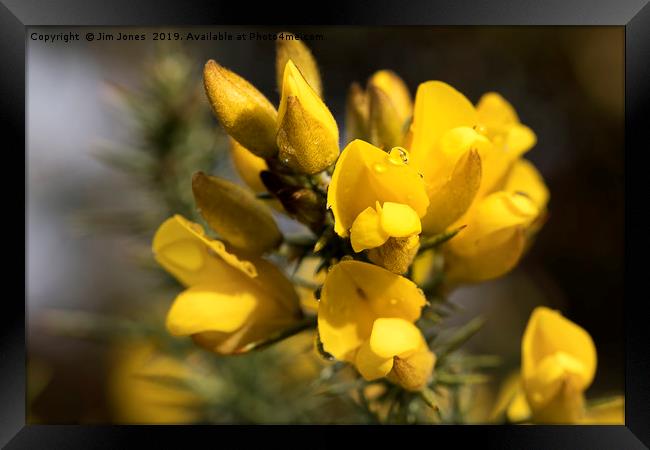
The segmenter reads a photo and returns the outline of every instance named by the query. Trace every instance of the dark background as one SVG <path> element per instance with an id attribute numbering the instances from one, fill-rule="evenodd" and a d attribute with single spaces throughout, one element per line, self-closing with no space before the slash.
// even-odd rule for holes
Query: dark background
<path id="1" fill-rule="evenodd" d="M 364 82 L 375 70 L 388 68 L 400 74 L 413 91 L 422 80 L 438 79 L 450 83 L 475 103 L 483 92 L 498 91 L 514 105 L 522 121 L 536 132 L 539 144 L 526 156 L 536 164 L 551 190 L 550 217 L 532 249 L 519 268 L 506 278 L 460 290 L 451 298 L 468 309 L 461 322 L 481 311 L 489 319 L 481 337 L 470 341 L 475 350 L 507 355 L 505 369 L 517 367 L 520 337 L 531 309 L 541 303 L 555 307 L 587 330 L 595 340 L 599 359 L 597 377 L 588 395 L 622 393 L 624 385 L 623 304 L 623 157 L 624 33 L 621 27 L 419 27 L 365 28 L 339 27 L 302 29 L 293 27 L 288 31 L 323 34 L 323 40 L 308 43 L 320 65 L 327 104 L 342 126 L 346 90 L 352 81 Z M 138 74 L 154 54 L 154 42 L 82 42 L 65 45 L 28 42 L 29 274 L 29 353 L 51 374 L 49 384 L 34 404 L 33 411 L 45 422 L 105 422 L 111 419 L 103 391 L 106 372 L 105 348 L 100 345 L 52 335 L 39 325 L 39 313 L 46 308 L 110 310 L 126 298 L 147 296 L 145 276 L 133 270 L 122 242 L 96 233 L 76 234 L 68 221 L 74 212 L 99 202 L 115 204 L 128 201 L 132 189 L 126 181 L 94 160 L 91 155 L 97 139 L 129 139 L 101 92 L 105 81 L 117 81 L 137 88 Z M 193 43 L 185 47 L 195 62 L 197 84 L 204 61 L 211 57 L 248 79 L 276 103 L 273 41 L 215 42 Z M 210 29 L 216 32 L 283 31 L 279 29 L 254 27 Z M 69 31 L 51 28 L 36 31 Z"/>

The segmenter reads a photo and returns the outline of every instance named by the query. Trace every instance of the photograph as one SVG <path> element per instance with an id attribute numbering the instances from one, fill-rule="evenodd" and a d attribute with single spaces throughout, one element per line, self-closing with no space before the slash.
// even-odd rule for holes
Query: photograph
<path id="1" fill-rule="evenodd" d="M 624 285 L 625 233 L 625 27 L 617 26 L 286 26 L 87 27 L 31 26 L 25 34 L 26 144 L 26 424 L 113 424 L 624 425 L 626 385 Z"/>

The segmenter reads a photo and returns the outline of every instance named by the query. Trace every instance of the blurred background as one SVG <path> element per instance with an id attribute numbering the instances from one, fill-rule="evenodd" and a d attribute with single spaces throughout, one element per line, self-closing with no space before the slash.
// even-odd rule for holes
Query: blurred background
<path id="1" fill-rule="evenodd" d="M 80 32 L 82 41 L 49 43 L 28 40 L 28 329 L 30 421 L 50 423 L 91 423 L 148 421 L 146 412 L 128 403 L 142 387 L 124 382 L 125 350 L 86 330 L 116 327 L 128 335 L 132 322 L 121 322 L 123 317 L 160 327 L 173 296 L 154 269 L 147 246 L 160 220 L 173 213 L 192 213 L 188 174 L 200 169 L 237 179 L 226 152 L 228 144 L 210 112 L 202 91 L 201 70 L 210 57 L 248 79 L 277 105 L 273 40 L 235 41 L 153 42 L 152 32 L 290 32 L 320 34 L 322 39 L 306 42 L 320 64 L 325 100 L 342 128 L 346 92 L 353 80 L 363 83 L 377 69 L 392 69 L 405 79 L 414 94 L 418 83 L 435 78 L 450 83 L 475 103 L 485 91 L 498 91 L 514 105 L 523 123 L 535 130 L 539 142 L 528 155 L 543 175 L 551 191 L 550 218 L 520 266 L 506 277 L 453 292 L 451 300 L 464 308 L 452 319 L 460 324 L 481 313 L 488 323 L 467 346 L 472 351 L 503 355 L 500 376 L 518 368 L 520 339 L 532 307 L 543 304 L 556 308 L 586 329 L 594 337 L 599 359 L 597 375 L 588 397 L 624 392 L 623 275 L 623 224 L 624 29 L 617 27 L 292 28 L 285 30 L 272 28 L 100 29 L 107 33 L 147 33 L 147 41 L 84 41 L 85 29 L 48 28 L 30 29 L 30 33 Z M 137 150 L 164 148 L 185 165 L 175 173 L 149 171 L 151 154 Z M 166 191 L 155 190 L 156 185 L 189 196 L 174 203 Z M 191 416 L 170 415 L 168 421 L 193 420 Z M 224 421 L 255 420 L 231 414 Z M 126 354 L 147 354 L 143 349 Z"/>

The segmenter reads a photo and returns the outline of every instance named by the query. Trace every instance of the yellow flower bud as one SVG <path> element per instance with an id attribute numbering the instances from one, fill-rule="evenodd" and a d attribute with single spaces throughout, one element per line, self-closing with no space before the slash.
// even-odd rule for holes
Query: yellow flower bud
<path id="1" fill-rule="evenodd" d="M 244 352 L 248 344 L 260 341 L 300 320 L 299 300 L 290 281 L 272 264 L 260 258 L 244 261 L 227 251 L 223 243 L 207 238 L 201 226 L 188 221 L 180 216 L 175 216 L 162 224 L 154 236 L 153 247 L 155 258 L 162 266 L 188 288 L 176 298 L 168 314 L 166 324 L 170 333 L 177 336 L 190 336 L 200 345 L 220 354 Z"/>
<path id="2" fill-rule="evenodd" d="M 404 132 L 404 121 L 399 115 L 392 103 L 389 97 L 384 91 L 377 87 L 371 85 L 368 87 L 369 105 L 370 109 L 369 114 L 370 143 L 384 149 L 389 149 L 402 144 Z"/>
<path id="3" fill-rule="evenodd" d="M 486 197 L 474 205 L 462 221 L 467 226 L 445 244 L 445 258 L 448 269 L 447 277 L 450 282 L 477 282 L 498 277 L 508 272 L 516 265 L 524 250 L 526 230 L 538 216 L 539 210 L 529 198 L 523 195 L 500 191 Z"/>
<path id="4" fill-rule="evenodd" d="M 368 81 L 368 88 L 377 88 L 386 94 L 396 112 L 398 118 L 401 122 L 402 128 L 413 113 L 413 104 L 410 92 L 407 86 L 404 82 L 395 72 L 388 70 L 381 70 L 374 73 Z"/>
<path id="5" fill-rule="evenodd" d="M 319 335 L 325 351 L 339 359 L 355 363 L 357 352 L 363 343 L 370 339 L 375 321 L 380 318 L 399 318 L 412 324 L 420 317 L 421 309 L 426 301 L 423 294 L 413 282 L 375 265 L 357 261 L 343 261 L 331 268 L 327 275 L 321 294 L 321 300 L 319 305 L 318 324 Z M 389 356 L 390 361 L 384 364 L 392 366 L 392 358 L 396 353 Z M 399 336 L 389 336 L 385 339 L 398 339 Z"/>
<path id="6" fill-rule="evenodd" d="M 592 382 L 595 375 L 597 360 L 595 346 L 589 334 L 582 328 L 565 318 L 558 312 L 545 307 L 537 307 L 531 315 L 522 340 L 522 378 L 525 394 L 532 411 L 534 421 L 540 423 L 577 423 L 584 414 L 584 392 Z"/>
<path id="7" fill-rule="evenodd" d="M 370 142 L 381 148 L 389 149 L 403 144 L 407 121 L 411 117 L 413 107 L 409 91 L 404 82 L 393 71 L 383 70 L 375 73 L 369 80 L 367 90 L 369 98 L 369 122 Z"/>
<path id="8" fill-rule="evenodd" d="M 196 172 L 192 180 L 192 188 L 197 207 L 209 226 L 235 248 L 251 254 L 260 254 L 278 246 L 282 240 L 282 235 L 268 207 L 256 199 L 249 191 L 226 180 L 206 175 L 201 172 Z"/>
<path id="9" fill-rule="evenodd" d="M 370 102 L 368 94 L 361 87 L 357 82 L 351 84 L 348 94 L 346 104 L 346 119 L 345 124 L 346 132 L 345 139 L 346 145 L 355 139 L 370 140 L 369 121 Z"/>
<path id="10" fill-rule="evenodd" d="M 230 153 L 233 164 L 238 173 L 242 179 L 255 193 L 266 192 L 267 190 L 261 180 L 260 175 L 261 172 L 268 169 L 267 163 L 264 159 L 257 156 L 244 147 L 235 140 L 230 137 Z"/>
<path id="11" fill-rule="evenodd" d="M 428 350 L 427 347 L 406 356 L 395 356 L 393 362 L 393 367 L 387 378 L 394 383 L 400 385 L 405 389 L 411 391 L 416 391 L 421 389 L 426 385 L 432 374 L 436 359 L 435 354 Z"/>
<path id="12" fill-rule="evenodd" d="M 233 72 L 221 66 L 213 60 L 209 60 L 206 64 L 204 70 L 204 86 L 213 110 L 217 118 L 229 135 L 246 148 L 258 156 L 263 157 L 271 157 L 277 153 L 276 136 L 277 111 L 267 98 L 248 82 Z"/>
<path id="13" fill-rule="evenodd" d="M 300 173 L 313 174 L 324 170 L 335 162 L 339 153 L 338 140 L 339 136 L 336 122 L 329 110 L 317 94 L 309 85 L 295 64 L 290 59 L 285 67 L 283 80 L 281 101 L 278 115 L 277 144 L 279 148 L 279 158 L 287 166 Z"/>
<path id="14" fill-rule="evenodd" d="M 284 32 L 285 39 L 280 39 L 276 41 L 276 76 L 278 89 L 281 93 L 282 88 L 285 68 L 287 62 L 291 60 L 298 68 L 311 88 L 315 91 L 318 96 L 322 96 L 322 85 L 320 75 L 316 61 L 308 47 L 291 33 Z"/>
<path id="15" fill-rule="evenodd" d="M 389 154 L 364 141 L 354 140 L 344 149 L 336 164 L 328 191 L 327 202 L 334 215 L 336 233 L 343 237 L 347 237 L 357 217 L 368 208 L 375 208 L 377 203 L 391 202 L 406 205 L 420 217 L 426 213 L 429 202 L 427 197 L 423 180 L 415 169 L 408 163 L 408 152 L 395 147 Z"/>

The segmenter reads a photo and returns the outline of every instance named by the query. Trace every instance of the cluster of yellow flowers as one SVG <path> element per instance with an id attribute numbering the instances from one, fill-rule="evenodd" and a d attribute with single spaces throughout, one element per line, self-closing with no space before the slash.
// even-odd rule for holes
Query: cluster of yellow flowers
<path id="1" fill-rule="evenodd" d="M 366 381 L 385 378 L 411 392 L 424 388 L 432 377 L 436 360 L 416 322 L 428 301 L 418 285 L 442 272 L 446 287 L 491 279 L 507 273 L 517 264 L 544 221 L 549 194 L 540 174 L 522 155 L 536 144 L 535 133 L 520 122 L 514 108 L 497 93 L 486 93 L 475 106 L 461 93 L 441 81 L 428 81 L 418 86 L 414 102 L 405 83 L 394 73 L 383 69 L 369 78 L 365 89 L 353 83 L 347 101 L 345 147 L 340 152 L 338 124 L 322 99 L 322 85 L 317 65 L 309 49 L 299 40 L 285 39 L 277 42 L 277 84 L 281 94 L 278 109 L 248 81 L 211 60 L 204 67 L 205 90 L 217 118 L 230 137 L 233 163 L 249 189 L 201 172 L 194 174 L 192 186 L 197 208 L 219 240 L 208 237 L 202 226 L 177 215 L 164 222 L 152 240 L 156 261 L 188 288 L 177 297 L 166 319 L 171 334 L 192 337 L 196 343 L 220 354 L 243 353 L 305 323 L 306 311 L 293 283 L 263 255 L 273 252 L 281 256 L 291 246 L 276 223 L 271 210 L 286 214 L 307 226 L 316 235 L 308 256 L 320 257 L 319 271 L 325 280 L 317 292 L 317 319 L 318 343 L 327 354 L 354 365 Z M 579 421 L 584 391 L 593 379 L 596 363 L 594 346 L 586 332 L 552 311 L 536 310 L 524 337 L 522 376 L 527 404 L 538 419 Z"/>

